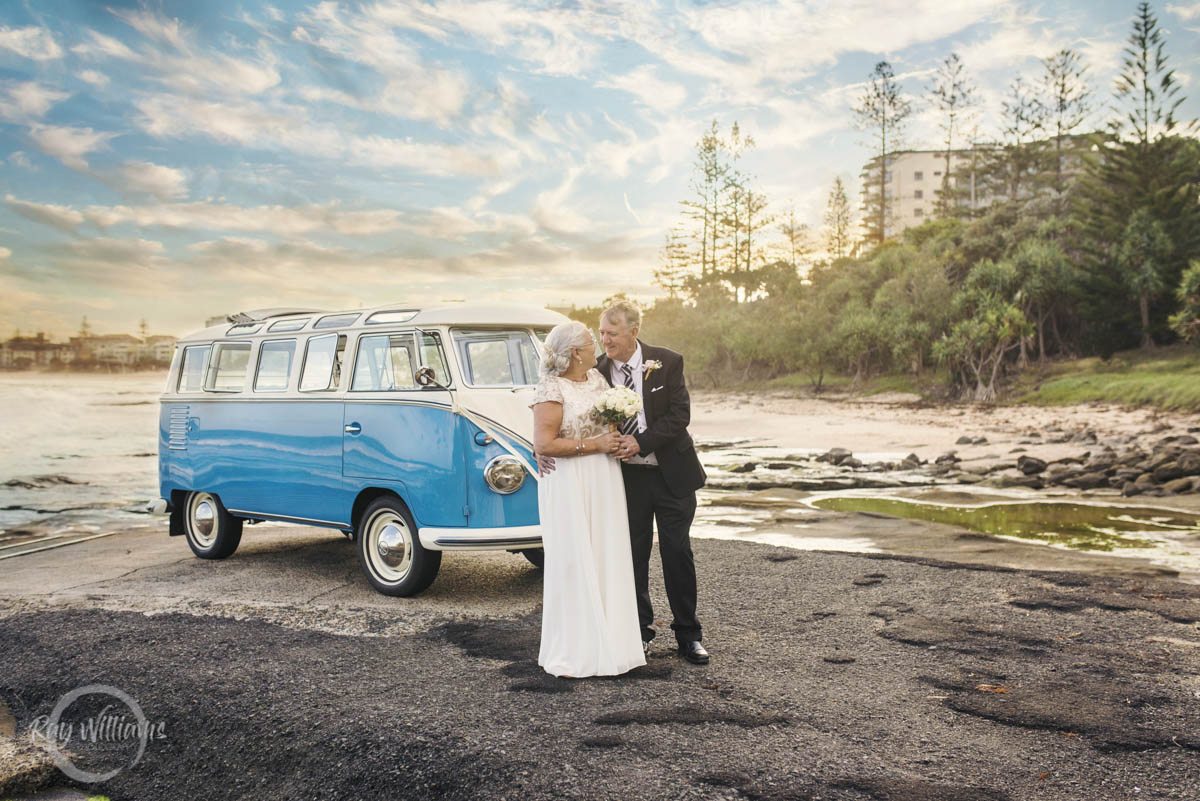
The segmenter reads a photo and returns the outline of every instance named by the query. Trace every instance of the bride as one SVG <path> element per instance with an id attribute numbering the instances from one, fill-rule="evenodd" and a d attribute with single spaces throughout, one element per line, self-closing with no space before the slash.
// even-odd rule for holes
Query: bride
<path id="1" fill-rule="evenodd" d="M 640 636 L 623 477 L 618 461 L 612 457 L 621 438 L 605 424 L 591 420 L 590 412 L 599 396 L 610 388 L 595 367 L 595 341 L 584 324 L 573 321 L 556 326 L 545 339 L 544 376 L 538 385 L 533 405 L 535 453 L 556 458 L 556 470 L 541 477 L 538 489 L 539 511 L 545 559 L 541 642 L 538 662 L 548 673 L 562 677 L 617 675 L 646 664 Z"/>

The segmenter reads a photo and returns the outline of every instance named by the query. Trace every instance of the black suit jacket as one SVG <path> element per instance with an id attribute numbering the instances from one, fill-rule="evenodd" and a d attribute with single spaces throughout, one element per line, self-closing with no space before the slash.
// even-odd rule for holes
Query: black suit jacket
<path id="1" fill-rule="evenodd" d="M 639 340 L 642 349 L 643 361 L 658 360 L 663 366 L 647 375 L 643 373 L 642 394 L 648 429 L 635 435 L 642 456 L 654 454 L 662 471 L 665 482 L 673 495 L 682 496 L 695 491 L 704 485 L 707 476 L 700 462 L 687 426 L 690 421 L 690 397 L 684 380 L 683 356 L 668 349 L 646 345 Z M 611 361 L 606 353 L 598 359 L 596 367 L 608 383 L 612 384 Z"/>

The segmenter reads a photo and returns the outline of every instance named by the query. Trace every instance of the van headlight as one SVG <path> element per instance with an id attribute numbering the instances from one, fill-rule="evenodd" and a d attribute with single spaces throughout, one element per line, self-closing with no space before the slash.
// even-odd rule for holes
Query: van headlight
<path id="1" fill-rule="evenodd" d="M 521 463 L 513 457 L 508 455 L 500 455 L 488 462 L 484 469 L 484 477 L 490 489 L 500 494 L 511 494 L 519 490 L 524 483 L 527 472 Z"/>

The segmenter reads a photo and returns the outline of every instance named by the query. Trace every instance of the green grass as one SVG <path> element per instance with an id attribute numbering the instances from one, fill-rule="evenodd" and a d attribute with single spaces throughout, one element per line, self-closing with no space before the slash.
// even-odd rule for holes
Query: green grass
<path id="1" fill-rule="evenodd" d="M 1178 411 L 1200 411 L 1200 350 L 1187 344 L 1121 352 L 1107 360 L 1093 358 L 1053 363 L 1044 368 L 1032 366 L 1004 391 L 1005 402 L 1038 405 L 1070 405 L 1094 402 L 1149 406 Z"/>
<path id="2" fill-rule="evenodd" d="M 1074 405 L 1094 402 L 1153 407 L 1169 410 L 1200 412 L 1200 349 L 1190 345 L 1170 345 L 1147 350 L 1122 351 L 1106 361 L 1097 357 L 1066 361 L 1052 361 L 1043 366 L 1033 363 L 1023 372 L 1013 375 L 1007 384 L 999 388 L 1001 404 Z M 944 370 L 927 370 L 918 378 L 906 372 L 873 376 L 855 387 L 850 376 L 826 374 L 822 387 L 823 392 L 868 396 L 887 392 L 910 393 L 932 398 L 944 397 L 947 377 Z M 745 389 L 794 390 L 805 393 L 811 392 L 811 379 L 806 373 L 793 373 Z"/>
<path id="3" fill-rule="evenodd" d="M 851 391 L 854 395 L 866 396 L 888 393 L 904 393 L 924 395 L 933 391 L 939 382 L 944 383 L 946 375 L 941 371 L 926 370 L 919 378 L 909 373 L 897 373 L 878 375 L 867 378 L 857 387 L 853 386 L 853 377 L 826 373 L 822 385 L 822 392 L 846 393 Z M 764 389 L 790 389 L 811 392 L 812 384 L 809 375 L 801 372 L 777 377 L 765 383 Z"/>

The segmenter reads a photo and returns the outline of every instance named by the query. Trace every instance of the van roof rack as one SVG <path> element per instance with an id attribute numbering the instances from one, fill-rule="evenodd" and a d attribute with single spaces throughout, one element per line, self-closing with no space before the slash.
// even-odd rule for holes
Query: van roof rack
<path id="1" fill-rule="evenodd" d="M 268 308 L 230 314 L 225 317 L 229 323 L 243 325 L 263 321 L 269 319 L 299 314 L 319 313 L 324 310 L 306 308 Z"/>

